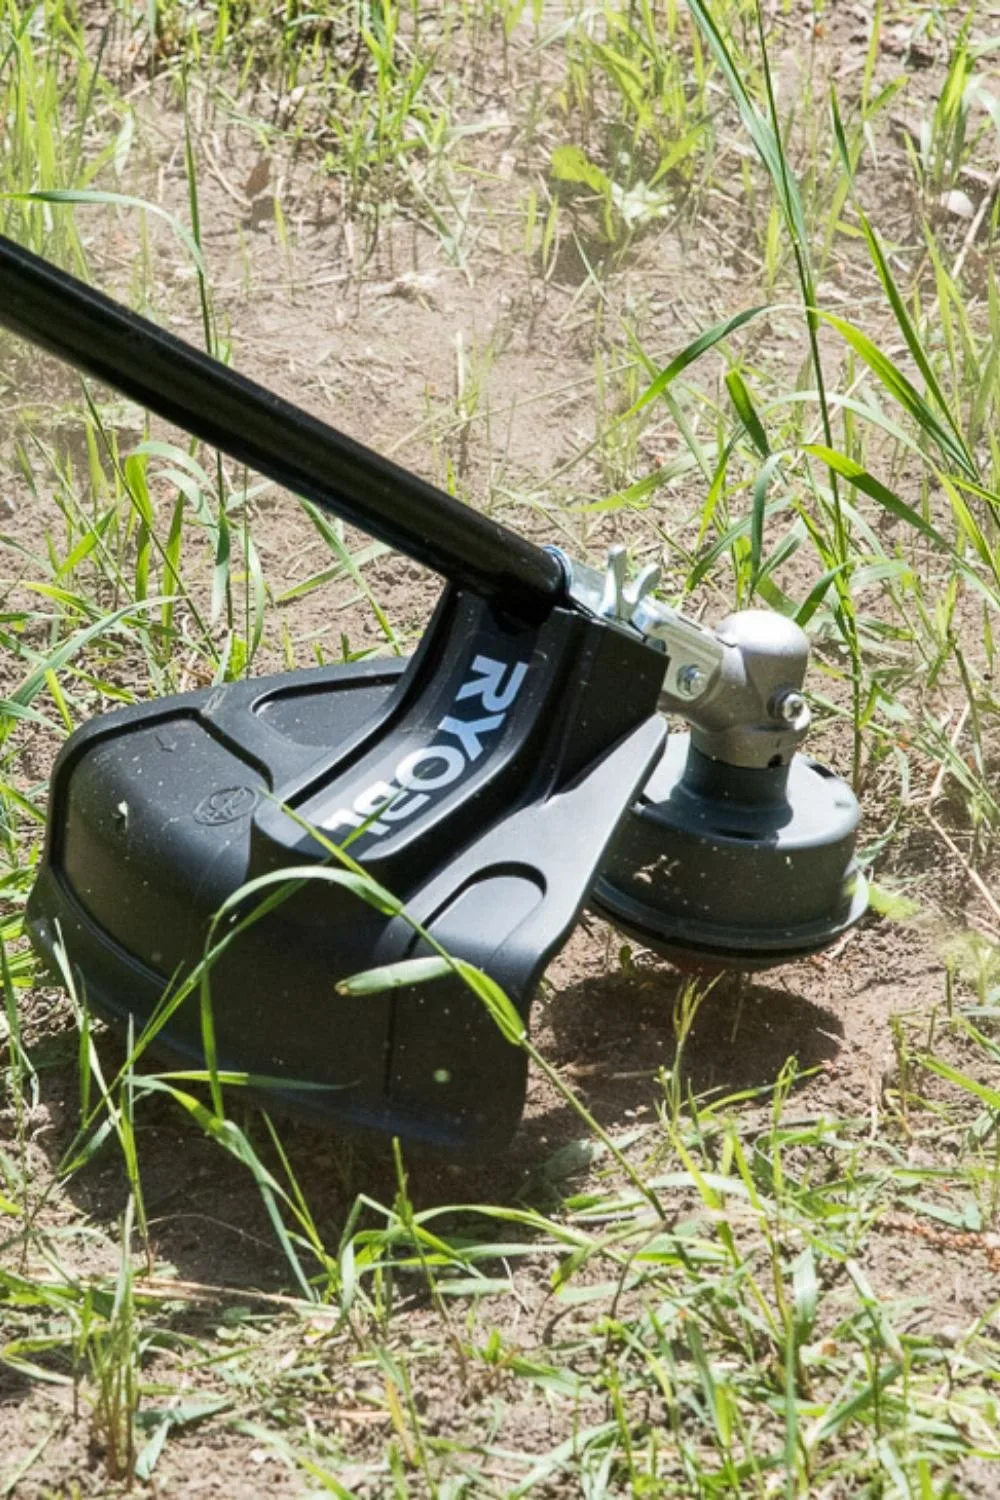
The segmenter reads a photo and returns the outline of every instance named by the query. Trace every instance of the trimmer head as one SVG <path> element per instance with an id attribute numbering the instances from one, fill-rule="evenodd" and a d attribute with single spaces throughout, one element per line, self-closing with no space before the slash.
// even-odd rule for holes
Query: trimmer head
<path id="1" fill-rule="evenodd" d="M 502 988 L 527 1028 L 535 984 L 588 902 L 628 932 L 686 962 L 757 968 L 823 948 L 863 913 L 866 893 L 853 856 L 858 807 L 845 785 L 797 752 L 810 721 L 801 687 L 809 648 L 801 630 L 778 615 L 746 610 L 710 631 L 654 600 L 655 568 L 628 585 L 620 548 L 601 574 L 524 540 L 0 238 L 0 322 L 123 391 L 199 437 L 421 560 L 451 581 L 413 660 L 332 667 L 210 689 L 120 711 L 86 725 L 70 738 L 54 767 L 45 856 L 28 905 L 27 928 L 37 949 L 95 1008 L 186 1068 L 214 1061 L 300 1112 L 356 1129 L 375 1129 L 468 1154 L 503 1145 L 517 1124 L 525 1092 L 526 1059 L 453 965 L 421 983 L 394 967 L 392 987 L 337 989 L 358 974 L 445 952 Z M 692 734 L 669 739 L 660 710 L 684 715 Z M 357 865 L 379 885 L 359 894 Z"/>
<path id="2" fill-rule="evenodd" d="M 795 960 L 829 946 L 862 916 L 867 906 L 867 887 L 853 854 L 860 809 L 850 789 L 827 769 L 800 753 L 786 767 L 751 769 L 729 766 L 700 754 L 687 734 L 674 734 L 642 793 L 624 817 L 590 899 L 594 909 L 631 936 L 685 968 L 755 970 Z"/>
<path id="3" fill-rule="evenodd" d="M 671 735 L 665 752 L 638 800 L 624 816 L 592 896 L 593 907 L 625 931 L 687 968 L 759 970 L 822 950 L 860 919 L 867 907 L 867 885 L 853 854 L 860 810 L 851 789 L 832 772 L 797 751 L 809 727 L 809 712 L 800 690 L 808 658 L 808 641 L 797 625 L 776 614 L 750 610 L 729 616 L 714 633 L 724 652 L 713 679 L 691 711 L 692 733 Z"/>

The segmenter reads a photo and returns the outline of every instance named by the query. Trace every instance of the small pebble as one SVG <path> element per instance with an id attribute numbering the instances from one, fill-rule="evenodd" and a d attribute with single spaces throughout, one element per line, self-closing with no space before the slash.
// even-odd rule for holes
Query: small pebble
<path id="1" fill-rule="evenodd" d="M 973 217 L 975 210 L 973 202 L 965 192 L 959 189 L 953 189 L 941 195 L 940 204 L 946 211 L 956 216 L 969 219 Z"/>

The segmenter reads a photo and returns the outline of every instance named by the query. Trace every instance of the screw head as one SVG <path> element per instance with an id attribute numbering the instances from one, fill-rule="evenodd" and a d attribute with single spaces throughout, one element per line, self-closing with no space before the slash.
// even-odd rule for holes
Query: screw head
<path id="1" fill-rule="evenodd" d="M 704 675 L 701 669 L 695 664 L 688 664 L 678 669 L 676 676 L 676 683 L 677 691 L 684 697 L 692 697 L 696 695 L 700 688 L 704 679 Z"/>
<path id="2" fill-rule="evenodd" d="M 783 694 L 775 701 L 773 709 L 775 716 L 787 724 L 793 726 L 799 724 L 808 711 L 806 700 L 802 694 L 793 690 Z"/>

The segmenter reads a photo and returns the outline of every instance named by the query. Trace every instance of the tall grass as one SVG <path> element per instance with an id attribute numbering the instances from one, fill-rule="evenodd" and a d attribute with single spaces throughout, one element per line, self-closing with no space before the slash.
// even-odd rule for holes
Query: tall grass
<path id="1" fill-rule="evenodd" d="M 888 1032 L 892 1065 L 853 1105 L 792 1058 L 753 1088 L 703 1087 L 690 1060 L 708 1024 L 739 1034 L 747 986 L 719 1020 L 719 990 L 671 983 L 647 956 L 619 946 L 620 985 L 660 985 L 669 1061 L 633 1081 L 646 1114 L 611 1120 L 474 970 L 461 971 L 549 1088 L 564 1144 L 538 1143 L 514 1192 L 424 1191 L 421 1169 L 397 1150 L 388 1165 L 331 1141 L 333 1179 L 316 1180 L 316 1140 L 244 1107 L 248 1076 L 220 1071 L 213 1051 L 209 951 L 150 1024 L 113 1052 L 67 964 L 68 1002 L 54 1015 L 20 929 L 39 850 L 53 748 L 96 708 L 308 659 L 311 642 L 297 612 L 347 584 L 359 611 L 325 623 L 320 650 L 354 656 L 348 629 L 364 617 L 387 650 L 408 649 L 394 593 L 375 582 L 384 552 L 306 508 L 302 565 L 295 579 L 271 571 L 265 488 L 95 390 L 41 378 L 9 340 L 0 341 L 0 464 L 20 508 L 4 525 L 3 697 L 0 701 L 0 975 L 0 1360 L 42 1410 L 47 1387 L 66 1390 L 71 1422 L 19 1447 L 0 1485 L 73 1483 L 48 1457 L 83 1431 L 103 1484 L 174 1483 L 196 1435 L 293 1466 L 303 1487 L 341 1495 L 960 1496 L 1000 1454 L 993 1307 L 943 1315 L 938 1288 L 946 1273 L 989 1288 L 1000 1194 L 997 1004 L 993 647 L 1000 583 L 996 418 L 1000 304 L 989 261 L 995 213 L 988 203 L 972 238 L 941 215 L 940 194 L 995 169 L 980 13 L 940 16 L 940 83 L 911 161 L 889 135 L 889 112 L 909 85 L 886 72 L 876 5 L 861 69 L 832 91 L 807 69 L 791 99 L 776 83 L 790 33 L 754 0 L 545 5 L 509 0 L 443 4 L 239 1 L 118 8 L 104 32 L 67 0 L 0 0 L 0 228 L 102 283 L 114 272 L 97 228 L 108 222 L 140 252 L 131 293 L 155 311 L 162 268 L 183 268 L 204 342 L 224 355 L 230 337 L 208 229 L 211 130 L 224 118 L 279 165 L 334 182 L 345 274 L 364 286 L 365 258 L 349 249 L 354 218 L 374 259 L 403 222 L 477 295 L 499 263 L 523 281 L 560 370 L 532 400 L 566 438 L 530 475 L 505 456 L 481 483 L 508 343 L 457 347 L 455 399 L 423 392 L 401 448 L 422 444 L 474 499 L 596 556 L 613 530 L 666 561 L 670 595 L 713 614 L 761 602 L 798 620 L 814 637 L 817 746 L 853 775 L 866 800 L 866 850 L 880 880 L 879 907 L 926 945 L 964 895 L 977 933 L 950 941 L 929 1015 L 900 1010 Z M 221 1254 L 214 1282 L 194 1282 L 164 1261 L 149 1161 L 165 1117 L 217 1152 L 214 1181 L 256 1203 L 283 1267 L 281 1288 L 233 1284 Z M 138 178 L 150 126 L 125 98 L 138 80 L 177 125 L 183 184 L 162 204 Z M 173 1005 L 203 1003 L 206 1065 L 183 1075 L 158 1069 L 149 1052 Z M 120 1183 L 121 1216 L 100 1228 L 73 1208 L 74 1193 L 102 1168 Z M 705 257 L 706 227 L 736 226 L 742 280 L 716 283 Z M 514 181 L 497 168 L 480 79 L 502 91 Z M 70 1120 L 46 1162 L 33 1122 L 71 1078 Z M 879 202 L 888 171 L 916 227 L 908 240 Z M 353 881 L 360 900 L 392 900 L 346 861 L 313 878 Z M 655 259 L 689 238 L 674 284 Z M 888 1272 L 893 1244 L 915 1273 L 906 1286 Z M 86 1270 L 77 1239 L 86 1233 L 105 1255 Z M 170 215 L 171 236 L 150 235 L 150 208 Z M 550 1425 L 531 1431 L 522 1415 L 544 1402 Z M 250 894 L 279 900 L 278 878 Z M 294 235 L 286 273 L 297 296 Z"/>

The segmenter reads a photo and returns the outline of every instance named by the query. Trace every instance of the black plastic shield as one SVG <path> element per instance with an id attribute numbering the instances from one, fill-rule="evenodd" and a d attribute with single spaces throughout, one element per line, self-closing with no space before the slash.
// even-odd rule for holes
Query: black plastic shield
<path id="1" fill-rule="evenodd" d="M 557 608 L 540 627 L 510 619 L 476 597 L 449 590 L 413 662 L 336 667 L 204 691 L 112 714 L 83 727 L 66 745 L 55 770 L 45 862 L 27 913 L 32 939 L 52 963 L 60 945 L 91 1005 L 115 1021 L 143 1026 L 204 956 L 214 916 L 248 881 L 277 871 L 340 869 L 323 840 L 340 842 L 383 887 L 405 902 L 408 917 L 387 915 L 323 878 L 303 880 L 274 909 L 244 929 L 211 966 L 210 995 L 219 1067 L 282 1081 L 269 1090 L 297 1111 L 359 1129 L 376 1129 L 460 1151 L 481 1152 L 510 1138 L 523 1106 L 526 1055 L 503 1036 L 481 1001 L 454 972 L 422 985 L 352 996 L 337 993 L 338 980 L 428 951 L 413 923 L 502 986 L 527 1024 L 537 978 L 577 921 L 619 820 L 662 750 L 665 728 L 655 712 L 663 659 L 624 630 Z M 156 1037 L 155 1050 L 192 1066 L 204 1058 L 198 990 L 185 999 Z"/>

